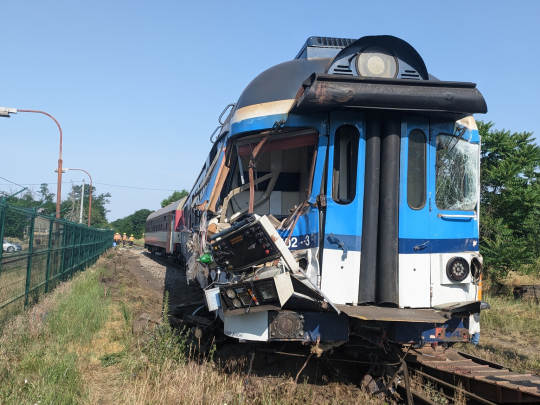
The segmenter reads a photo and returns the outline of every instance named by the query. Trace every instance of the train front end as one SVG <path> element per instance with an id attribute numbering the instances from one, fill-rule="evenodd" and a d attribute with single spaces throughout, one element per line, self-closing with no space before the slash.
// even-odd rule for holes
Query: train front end
<path id="1" fill-rule="evenodd" d="M 479 252 L 480 137 L 472 114 L 488 112 L 485 101 L 474 83 L 440 81 L 429 73 L 420 55 L 406 41 L 390 36 L 370 36 L 356 40 L 310 37 L 295 59 L 266 70 L 248 85 L 226 120 L 205 167 L 187 202 L 193 211 L 191 227 L 199 230 L 200 253 L 207 252 L 212 257 L 208 268 L 211 283 L 206 290 L 206 304 L 223 319 L 225 335 L 244 340 L 265 341 L 282 340 L 336 346 L 356 336 L 378 344 L 384 341 L 416 344 L 445 344 L 467 341 L 478 330 L 477 315 L 486 306 L 481 301 L 482 258 Z"/>

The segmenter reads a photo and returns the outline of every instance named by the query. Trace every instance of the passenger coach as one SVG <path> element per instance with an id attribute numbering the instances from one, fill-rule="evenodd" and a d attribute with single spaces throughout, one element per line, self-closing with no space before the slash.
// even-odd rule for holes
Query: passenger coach
<path id="1" fill-rule="evenodd" d="M 145 237 L 145 246 L 151 254 L 168 255 L 173 256 L 174 259 L 182 261 L 180 244 L 181 236 L 181 229 L 184 224 L 182 208 L 183 209 L 186 198 L 172 203 L 165 207 L 150 214 L 146 220 Z"/>

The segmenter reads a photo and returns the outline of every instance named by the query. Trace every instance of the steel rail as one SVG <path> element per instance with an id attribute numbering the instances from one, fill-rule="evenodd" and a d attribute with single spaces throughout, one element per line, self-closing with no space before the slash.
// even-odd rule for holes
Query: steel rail
<path id="1" fill-rule="evenodd" d="M 433 381 L 439 385 L 452 389 L 456 391 L 460 391 L 471 398 L 485 405 L 496 405 L 496 403 L 490 401 L 470 392 L 463 388 L 458 387 L 454 385 L 441 380 L 428 374 L 413 368 L 413 372 L 425 378 L 427 378 Z"/>

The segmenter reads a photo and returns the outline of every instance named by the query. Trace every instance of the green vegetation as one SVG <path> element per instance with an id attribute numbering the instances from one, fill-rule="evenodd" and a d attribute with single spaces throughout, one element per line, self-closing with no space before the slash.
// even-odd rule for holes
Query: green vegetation
<path id="1" fill-rule="evenodd" d="M 116 232 L 125 233 L 129 235 L 133 234 L 136 239 L 140 239 L 145 231 L 146 223 L 147 218 L 153 211 L 146 209 L 141 209 L 132 214 L 128 216 L 117 220 L 110 223 L 110 225 Z"/>
<path id="2" fill-rule="evenodd" d="M 56 209 L 55 194 L 49 191 L 48 184 L 42 183 L 38 192 L 28 190 L 21 194 L 13 197 L 9 199 L 8 204 L 26 209 L 39 208 L 39 212 L 49 215 L 55 215 Z M 92 211 L 91 226 L 98 228 L 108 228 L 108 223 L 106 217 L 107 210 L 105 205 L 109 204 L 110 193 L 100 194 L 96 194 L 96 187 L 92 187 Z M 78 222 L 79 216 L 82 186 L 73 185 L 66 200 L 61 202 L 61 218 Z M 13 212 L 6 215 L 6 220 L 4 234 L 22 239 L 24 227 L 28 225 L 27 221 L 29 216 L 22 213 Z M 83 222 L 87 223 L 90 192 L 90 187 L 85 184 L 83 215 Z M 9 193 L 4 193 L 5 197 Z"/>
<path id="3" fill-rule="evenodd" d="M 161 208 L 166 207 L 166 206 L 187 196 L 190 193 L 185 189 L 180 190 L 182 191 L 174 191 L 170 196 L 165 199 L 161 201 Z"/>
<path id="4" fill-rule="evenodd" d="M 84 350 L 106 321 L 109 313 L 109 302 L 104 296 L 103 288 L 99 281 L 100 271 L 88 271 L 75 278 L 73 282 L 62 286 L 33 310 L 25 315 L 16 317 L 6 325 L 0 338 L 0 403 L 13 404 L 31 403 L 78 404 L 85 395 L 84 383 L 81 373 L 80 364 L 88 355 Z"/>
<path id="5" fill-rule="evenodd" d="M 540 146 L 535 143 L 532 132 L 513 133 L 510 131 L 493 129 L 494 124 L 478 121 L 478 127 L 482 142 L 481 179 L 480 249 L 483 256 L 485 266 L 492 281 L 502 282 L 511 270 L 520 273 L 532 272 L 538 274 L 538 267 L 533 265 L 540 257 L 540 181 Z"/>

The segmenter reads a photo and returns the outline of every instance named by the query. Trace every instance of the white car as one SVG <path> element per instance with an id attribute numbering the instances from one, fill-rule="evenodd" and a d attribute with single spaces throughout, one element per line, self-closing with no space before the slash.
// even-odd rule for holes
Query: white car
<path id="1" fill-rule="evenodd" d="M 12 243 L 4 239 L 3 242 L 3 251 L 10 253 L 22 250 L 22 246 L 14 243 Z"/>

